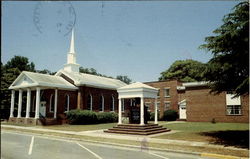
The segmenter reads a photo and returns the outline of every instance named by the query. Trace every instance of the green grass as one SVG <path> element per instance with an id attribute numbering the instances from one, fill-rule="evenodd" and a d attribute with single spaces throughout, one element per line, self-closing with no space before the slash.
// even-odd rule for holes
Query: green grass
<path id="1" fill-rule="evenodd" d="M 173 131 L 177 131 L 176 133 L 157 136 L 154 138 L 169 139 L 183 140 L 190 141 L 197 141 L 206 142 L 224 145 L 225 146 L 234 146 L 244 148 L 249 148 L 249 144 L 248 140 L 249 136 L 249 124 L 247 123 L 217 123 L 215 124 L 203 122 L 187 122 L 185 123 L 172 123 L 164 124 L 163 126 Z"/>

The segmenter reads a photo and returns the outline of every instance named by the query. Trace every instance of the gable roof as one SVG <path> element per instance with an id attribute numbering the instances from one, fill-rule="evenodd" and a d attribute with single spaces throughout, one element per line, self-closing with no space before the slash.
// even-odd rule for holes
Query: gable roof
<path id="1" fill-rule="evenodd" d="M 148 89 L 157 90 L 159 90 L 155 88 L 140 82 L 137 82 L 133 83 L 129 85 L 124 86 L 120 88 L 119 89 L 119 90 L 130 89 L 144 88 Z"/>
<path id="2" fill-rule="evenodd" d="M 60 76 L 64 75 L 71 79 L 74 83 L 74 85 L 79 86 L 84 86 L 84 85 L 97 88 L 102 88 L 107 89 L 116 90 L 121 87 L 124 86 L 128 85 L 119 80 L 105 77 L 83 73 L 75 72 L 70 72 L 63 70 L 59 70 L 56 74 L 56 76 Z"/>
<path id="3" fill-rule="evenodd" d="M 38 87 L 36 86 L 45 87 L 57 88 L 66 89 L 73 89 L 71 90 L 79 89 L 61 77 L 57 76 L 44 74 L 31 72 L 25 71 L 23 71 L 11 85 L 9 88 L 10 89 L 16 89 L 32 87 Z"/>

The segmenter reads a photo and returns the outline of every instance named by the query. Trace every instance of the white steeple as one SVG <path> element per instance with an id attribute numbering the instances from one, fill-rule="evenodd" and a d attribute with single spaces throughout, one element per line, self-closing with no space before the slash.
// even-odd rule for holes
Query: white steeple
<path id="1" fill-rule="evenodd" d="M 72 33 L 71 38 L 70 47 L 67 57 L 67 64 L 64 65 L 64 70 L 71 72 L 79 72 L 79 69 L 80 65 L 76 63 L 76 56 L 74 44 L 74 29 L 72 29 Z"/>

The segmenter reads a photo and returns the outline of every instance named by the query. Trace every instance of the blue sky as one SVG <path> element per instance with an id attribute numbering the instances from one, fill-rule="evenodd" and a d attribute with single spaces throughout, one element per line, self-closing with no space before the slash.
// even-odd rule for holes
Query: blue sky
<path id="1" fill-rule="evenodd" d="M 58 2 L 37 2 L 33 1 L 25 2 L 19 2 L 3 1 L 2 6 L 2 61 L 4 64 L 15 55 L 19 55 L 27 57 L 36 64 L 36 69 L 48 69 L 52 71 L 57 71 L 62 68 L 66 62 L 66 58 L 70 42 L 70 25 L 74 23 L 75 33 L 75 44 L 77 55 L 77 63 L 86 68 L 94 68 L 100 73 L 110 76 L 123 75 L 127 75 L 134 81 L 140 81 L 142 82 L 158 80 L 160 73 L 165 70 L 176 60 L 194 59 L 202 62 L 206 62 L 212 57 L 210 53 L 198 49 L 199 45 L 203 44 L 206 36 L 212 35 L 212 31 L 221 25 L 223 16 L 231 12 L 233 7 L 239 2 L 235 1 L 133 1 L 124 1 L 120 2 L 114 1 L 88 1 Z"/>

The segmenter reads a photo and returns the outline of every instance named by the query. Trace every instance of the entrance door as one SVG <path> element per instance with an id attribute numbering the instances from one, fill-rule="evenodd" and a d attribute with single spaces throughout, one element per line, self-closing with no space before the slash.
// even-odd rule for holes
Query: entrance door
<path id="1" fill-rule="evenodd" d="M 183 101 L 179 103 L 179 118 L 182 119 L 186 119 L 186 101 Z"/>
<path id="2" fill-rule="evenodd" d="M 45 117 L 46 117 L 46 102 L 45 101 L 41 101 L 40 104 L 40 109 L 39 109 L 42 116 Z"/>

